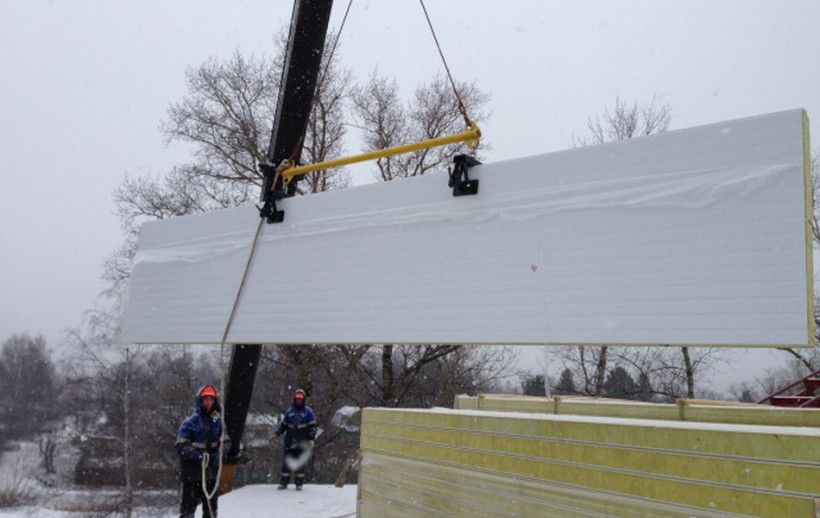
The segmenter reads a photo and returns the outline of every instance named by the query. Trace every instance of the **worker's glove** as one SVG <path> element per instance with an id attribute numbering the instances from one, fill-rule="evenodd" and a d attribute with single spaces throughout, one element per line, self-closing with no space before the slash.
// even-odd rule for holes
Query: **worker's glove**
<path id="1" fill-rule="evenodd" d="M 310 440 L 308 444 L 309 444 L 310 448 L 314 448 L 315 444 L 315 441 L 314 440 Z"/>

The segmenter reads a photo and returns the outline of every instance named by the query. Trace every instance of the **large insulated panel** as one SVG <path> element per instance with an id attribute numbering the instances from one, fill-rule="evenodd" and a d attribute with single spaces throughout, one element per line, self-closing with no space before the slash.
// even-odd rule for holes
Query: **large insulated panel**
<path id="1" fill-rule="evenodd" d="M 264 225 L 257 254 L 227 342 L 231 343 L 562 344 L 766 346 L 806 346 L 813 340 L 812 273 L 807 217 L 810 213 L 807 119 L 800 109 L 617 142 L 481 165 L 469 172 L 481 182 L 478 195 L 454 198 L 442 173 L 288 199 L 280 204 L 286 213 L 284 223 Z M 123 343 L 219 343 L 231 309 L 259 217 L 255 208 L 245 207 L 147 223 L 142 228 L 122 323 Z"/>
<path id="2" fill-rule="evenodd" d="M 820 508 L 820 430 L 813 428 L 666 421 L 604 417 L 438 409 L 428 410 L 365 408 L 363 415 L 361 440 L 362 460 L 359 482 L 359 512 L 362 517 L 423 516 L 720 516 L 814 517 Z"/>

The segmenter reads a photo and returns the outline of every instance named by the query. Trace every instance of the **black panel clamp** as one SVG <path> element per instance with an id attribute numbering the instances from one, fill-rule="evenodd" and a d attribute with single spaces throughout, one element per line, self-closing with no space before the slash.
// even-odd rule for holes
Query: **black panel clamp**
<path id="1" fill-rule="evenodd" d="M 281 223 L 284 219 L 284 210 L 277 209 L 276 202 L 288 196 L 280 190 L 272 190 L 263 195 L 263 201 L 256 204 L 260 214 L 260 217 L 266 219 L 267 223 Z M 259 165 L 260 170 L 265 177 L 276 175 L 277 168 L 271 164 L 266 162 Z M 272 185 L 269 183 L 264 181 L 264 185 Z"/>
<path id="2" fill-rule="evenodd" d="M 277 209 L 276 201 L 287 197 L 285 194 L 279 191 L 271 191 L 268 195 L 263 203 L 257 203 L 257 208 L 259 209 L 260 217 L 266 219 L 267 223 L 281 223 L 284 219 L 284 211 Z"/>
<path id="3" fill-rule="evenodd" d="M 468 169 L 482 163 L 470 155 L 461 154 L 454 157 L 454 164 L 453 168 L 449 170 L 449 181 L 448 185 L 453 189 L 453 196 L 475 195 L 478 191 L 479 183 L 477 179 L 470 180 L 468 174 Z"/>

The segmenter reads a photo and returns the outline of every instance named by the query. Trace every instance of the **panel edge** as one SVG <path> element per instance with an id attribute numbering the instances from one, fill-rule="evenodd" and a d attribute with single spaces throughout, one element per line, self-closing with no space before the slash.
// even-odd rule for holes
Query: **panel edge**
<path id="1" fill-rule="evenodd" d="M 807 345 L 810 347 L 818 345 L 816 333 L 814 281 L 813 242 L 814 231 L 813 227 L 814 215 L 814 204 L 811 151 L 810 146 L 810 123 L 806 109 L 801 109 L 802 117 L 804 176 L 805 211 L 806 251 L 807 311 Z"/>

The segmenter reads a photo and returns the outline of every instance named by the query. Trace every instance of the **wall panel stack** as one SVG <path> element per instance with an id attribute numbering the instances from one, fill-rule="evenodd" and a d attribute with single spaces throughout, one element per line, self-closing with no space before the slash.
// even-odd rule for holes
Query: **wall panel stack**
<path id="1" fill-rule="evenodd" d="M 820 498 L 820 430 L 813 428 L 710 423 L 606 417 L 453 410 L 365 409 L 362 432 L 363 461 L 360 482 L 360 512 L 362 516 L 454 515 L 471 516 L 589 516 L 593 515 L 642 516 L 703 516 L 732 514 L 759 516 L 816 516 L 816 499 Z"/>

